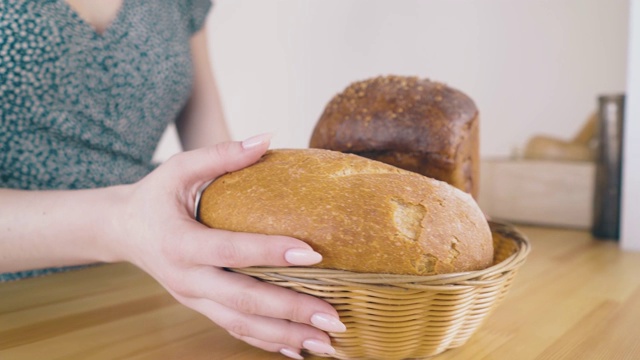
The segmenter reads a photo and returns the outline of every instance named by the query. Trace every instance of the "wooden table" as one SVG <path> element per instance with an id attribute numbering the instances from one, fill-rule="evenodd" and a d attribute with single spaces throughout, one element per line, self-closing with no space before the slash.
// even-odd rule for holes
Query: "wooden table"
<path id="1" fill-rule="evenodd" d="M 238 360 L 261 359 L 286 359 L 281 355 L 264 352 L 238 341 L 202 316 L 178 304 L 147 275 L 128 264 L 114 264 L 0 285 L 0 359 L 231 359 Z M 544 228 L 520 227 L 532 242 L 533 250 L 506 298 L 480 329 L 463 347 L 446 352 L 434 359 L 640 359 L 640 253 L 623 253 L 614 242 L 594 241 L 587 232 Z"/>

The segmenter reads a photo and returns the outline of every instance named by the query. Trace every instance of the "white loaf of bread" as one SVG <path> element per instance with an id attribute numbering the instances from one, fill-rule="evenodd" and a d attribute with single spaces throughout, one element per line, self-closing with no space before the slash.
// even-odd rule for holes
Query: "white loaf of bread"
<path id="1" fill-rule="evenodd" d="M 491 266 L 493 259 L 493 246 L 491 233 L 484 215 L 470 195 L 444 182 L 355 155 L 320 149 L 302 149 L 298 150 L 274 150 L 267 152 L 259 162 L 247 168 L 221 176 L 209 185 L 202 194 L 198 214 L 199 221 L 211 227 L 234 231 L 291 236 L 306 242 L 323 255 L 323 260 L 317 267 L 372 273 L 412 274 L 425 275 L 477 270 Z"/>

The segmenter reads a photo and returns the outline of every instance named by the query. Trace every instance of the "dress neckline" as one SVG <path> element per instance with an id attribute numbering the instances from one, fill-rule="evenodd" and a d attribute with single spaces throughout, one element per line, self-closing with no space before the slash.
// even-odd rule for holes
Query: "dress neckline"
<path id="1" fill-rule="evenodd" d="M 85 30 L 91 33 L 94 37 L 102 39 L 108 37 L 123 20 L 124 19 L 129 1 L 123 0 L 121 5 L 112 21 L 108 24 L 102 32 L 98 31 L 95 26 L 81 16 L 77 11 L 73 9 L 71 5 L 64 0 L 58 0 L 59 7 L 81 27 Z"/>

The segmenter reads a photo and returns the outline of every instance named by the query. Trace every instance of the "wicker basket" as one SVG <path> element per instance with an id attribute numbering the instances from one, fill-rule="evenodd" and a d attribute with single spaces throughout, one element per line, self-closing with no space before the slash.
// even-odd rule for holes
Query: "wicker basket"
<path id="1" fill-rule="evenodd" d="M 324 299 L 335 307 L 348 330 L 343 333 L 331 333 L 332 344 L 337 352 L 334 356 L 339 359 L 377 359 L 384 360 L 425 358 L 441 353 L 445 350 L 463 345 L 504 297 L 518 269 L 523 263 L 529 251 L 529 241 L 511 226 L 492 222 L 491 227 L 493 234 L 495 249 L 494 265 L 481 271 L 429 276 L 413 276 L 357 273 L 335 270 L 296 267 L 292 268 L 257 267 L 233 270 L 272 283 Z"/>

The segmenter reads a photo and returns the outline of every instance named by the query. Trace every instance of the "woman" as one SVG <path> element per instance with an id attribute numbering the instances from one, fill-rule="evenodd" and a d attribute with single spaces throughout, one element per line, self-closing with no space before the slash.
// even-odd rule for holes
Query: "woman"
<path id="1" fill-rule="evenodd" d="M 330 354 L 334 352 L 326 332 L 345 330 L 334 309 L 326 302 L 220 269 L 229 266 L 275 265 L 308 265 L 319 262 L 322 257 L 300 240 L 285 237 L 225 232 L 204 227 L 193 219 L 196 192 L 210 179 L 255 163 L 269 146 L 269 135 L 259 135 L 241 142 L 230 142 L 209 64 L 204 21 L 211 4 L 205 0 L 157 1 L 90 0 L 0 0 L 0 191 L 0 274 L 0 279 L 7 280 L 57 271 L 63 267 L 99 262 L 129 261 L 151 275 L 181 303 L 202 313 L 240 339 L 252 345 L 299 359 L 300 348 Z M 155 169 L 150 160 L 161 135 L 169 122 L 175 121 L 185 151 Z"/>

